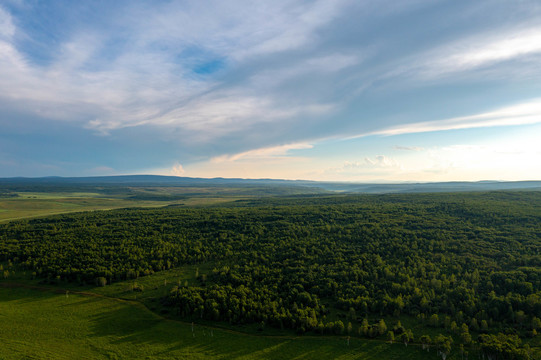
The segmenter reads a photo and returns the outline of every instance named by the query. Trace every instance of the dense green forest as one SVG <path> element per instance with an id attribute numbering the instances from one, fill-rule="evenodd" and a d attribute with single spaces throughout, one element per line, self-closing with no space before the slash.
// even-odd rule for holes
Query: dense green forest
<path id="1" fill-rule="evenodd" d="M 233 205 L 197 208 L 129 209 L 80 213 L 0 224 L 0 260 L 17 265 L 48 282 L 68 281 L 101 285 L 147 275 L 186 264 L 210 264 L 211 271 L 198 274 L 196 285 L 179 284 L 161 301 L 184 318 L 196 321 L 200 319 L 290 329 L 299 333 L 342 334 L 395 341 L 420 343 L 428 348 L 436 347 L 444 359 L 453 347 L 467 356 L 472 350 L 499 359 L 527 359 L 532 354 L 527 343 L 541 328 L 541 192 L 490 192 L 483 193 L 333 196 L 305 196 L 239 201 Z M 413 319 L 427 328 L 426 333 L 415 333 L 400 322 L 405 319 Z"/>

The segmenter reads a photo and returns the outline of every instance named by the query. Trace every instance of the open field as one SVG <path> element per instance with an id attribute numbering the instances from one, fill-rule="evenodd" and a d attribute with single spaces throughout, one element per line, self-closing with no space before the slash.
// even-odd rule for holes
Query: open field
<path id="1" fill-rule="evenodd" d="M 0 198 L 0 222 L 3 222 L 84 211 L 109 210 L 121 208 L 144 207 L 185 206 L 198 206 L 213 205 L 235 201 L 241 199 L 245 199 L 249 197 L 229 196 L 204 196 L 192 195 L 188 192 L 185 198 L 179 199 L 179 195 L 163 194 L 160 199 L 154 200 L 150 197 L 146 198 L 140 195 L 134 195 L 133 199 L 126 195 L 110 195 L 95 193 L 71 193 L 67 192 L 39 193 L 18 193 L 18 197 L 10 198 Z"/>
<path id="2" fill-rule="evenodd" d="M 71 194 L 46 194 L 26 195 L 22 197 L 13 199 L 0 199 L 0 222 L 60 214 L 84 211 L 105 210 L 128 207 L 154 207 L 168 205 L 175 202 L 166 203 L 154 201 L 137 201 L 121 199 L 97 197 L 92 196 L 78 197 Z"/>
<path id="3" fill-rule="evenodd" d="M 209 186 L 198 187 L 190 186 L 128 186 L 120 185 L 98 186 L 49 186 L 17 187 L 11 188 L 7 185 L 1 185 L 0 190 L 0 223 L 9 221 L 85 211 L 108 210 L 121 208 L 179 206 L 209 206 L 262 197 L 281 195 L 294 195 L 313 191 L 286 186 L 262 187 L 251 186 L 245 187 Z"/>
<path id="4" fill-rule="evenodd" d="M 289 359 L 436 359 L 435 350 L 427 354 L 411 344 L 407 349 L 401 344 L 392 345 L 379 341 L 366 341 L 352 338 L 348 347 L 346 337 L 308 337 L 284 336 L 278 337 L 250 335 L 195 324 L 193 334 L 191 324 L 165 319 L 141 307 L 137 303 L 102 297 L 60 294 L 50 291 L 41 291 L 33 289 L 0 287 L 0 315 L 3 324 L 0 328 L 0 340 L 2 344 L 0 359 L 40 358 L 70 359 L 79 358 L 114 359 L 284 359 L 285 353 Z"/>
<path id="5" fill-rule="evenodd" d="M 407 347 L 400 343 L 390 344 L 381 340 L 369 340 L 351 336 L 349 347 L 346 336 L 296 336 L 291 331 L 268 328 L 259 333 L 252 325 L 233 326 L 220 322 L 201 321 L 193 325 L 172 314 L 165 313 L 157 300 L 177 281 L 193 283 L 196 269 L 203 274 L 209 270 L 206 265 L 180 267 L 135 280 L 120 282 L 103 287 L 81 286 L 65 282 L 55 285 L 44 284 L 38 279 L 30 279 L 28 273 L 17 270 L 9 279 L 0 280 L 0 316 L 2 323 L 11 325 L 0 327 L 0 340 L 3 344 L 0 359 L 46 358 L 65 359 L 81 358 L 108 359 L 283 359 L 286 353 L 288 359 L 440 359 L 434 348 L 429 352 L 422 351 L 419 344 L 411 344 Z M 403 317 L 403 324 L 434 335 L 430 328 L 419 329 L 414 319 Z M 532 359 L 539 358 L 539 339 L 529 342 L 533 348 Z M 447 359 L 462 359 L 456 347 Z M 135 293 L 130 287 L 135 282 L 145 290 Z"/>

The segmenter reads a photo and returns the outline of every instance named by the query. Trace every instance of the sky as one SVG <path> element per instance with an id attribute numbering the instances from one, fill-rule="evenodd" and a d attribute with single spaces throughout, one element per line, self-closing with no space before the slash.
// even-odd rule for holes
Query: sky
<path id="1" fill-rule="evenodd" d="M 410 182 L 502 180 L 541 180 L 541 3 L 537 0 L 424 0 L 222 1 L 206 0 L 184 1 L 101 0 L 89 1 L 52 0 L 0 0 L 0 177 L 76 176 L 152 174 L 198 177 L 268 178 L 366 182 Z"/>

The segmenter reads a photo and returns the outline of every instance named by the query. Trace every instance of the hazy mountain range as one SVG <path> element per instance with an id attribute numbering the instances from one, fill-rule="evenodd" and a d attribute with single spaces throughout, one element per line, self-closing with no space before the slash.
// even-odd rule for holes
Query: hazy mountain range
<path id="1" fill-rule="evenodd" d="M 30 178 L 21 177 L 9 178 L 0 178 L 0 188 L 9 189 L 32 187 L 33 188 L 45 187 L 88 186 L 131 186 L 135 187 L 150 186 L 185 187 L 284 187 L 294 187 L 307 193 L 329 192 L 362 193 L 400 193 L 433 192 L 489 191 L 494 190 L 541 190 L 541 181 L 514 181 L 510 182 L 498 181 L 456 182 L 412 183 L 396 183 L 392 184 L 340 182 L 323 182 L 299 180 L 264 179 L 218 178 L 199 178 L 152 175 L 123 175 L 119 176 L 73 177 L 52 177 Z"/>

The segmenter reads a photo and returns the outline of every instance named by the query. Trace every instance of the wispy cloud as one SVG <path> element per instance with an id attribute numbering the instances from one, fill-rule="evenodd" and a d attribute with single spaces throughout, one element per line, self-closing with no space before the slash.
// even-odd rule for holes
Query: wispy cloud
<path id="1" fill-rule="evenodd" d="M 477 36 L 472 39 L 464 40 L 458 43 L 449 45 L 442 49 L 440 57 L 428 65 L 429 72 L 438 73 L 442 74 L 475 69 L 482 66 L 488 66 L 495 63 L 515 59 L 529 55 L 541 53 L 541 28 L 533 28 L 524 30 L 512 31 L 500 34 L 493 34 Z"/>
<path id="2" fill-rule="evenodd" d="M 410 151 L 423 151 L 424 149 L 425 148 L 414 146 L 394 146 L 393 148 L 397 150 Z"/>
<path id="3" fill-rule="evenodd" d="M 470 74 L 474 71 L 486 70 L 496 65 L 512 61 L 517 61 L 523 63 L 523 67 L 512 66 L 514 72 L 523 72 L 525 66 L 535 71 L 538 67 L 533 63 L 527 61 L 531 58 L 538 58 L 541 54 L 541 27 L 535 27 L 498 29 L 472 35 L 428 49 L 418 54 L 409 56 L 396 68 L 389 71 L 383 78 L 393 78 L 397 76 L 407 76 L 424 80 L 429 80 L 452 76 L 459 74 Z M 510 76 L 508 68 L 503 75 Z M 499 74 L 497 70 L 492 73 Z"/>
<path id="4" fill-rule="evenodd" d="M 191 135 L 182 139 L 185 144 L 208 143 L 218 138 L 245 132 L 254 127 L 267 123 L 275 127 L 280 123 L 286 122 L 293 117 L 310 116 L 320 116 L 334 110 L 333 104 L 319 104 L 315 103 L 293 104 L 287 107 L 278 106 L 272 98 L 261 96 L 244 96 L 242 92 L 231 91 L 227 94 L 220 92 L 201 96 L 187 101 L 182 106 L 176 106 L 168 111 L 158 107 L 152 108 L 148 107 L 140 108 L 134 104 L 135 109 L 118 111 L 119 118 L 97 118 L 88 122 L 86 127 L 107 135 L 112 131 L 125 128 L 147 125 L 155 128 L 172 129 L 179 129 Z"/>
<path id="5" fill-rule="evenodd" d="M 383 180 L 391 178 L 403 172 L 403 166 L 394 158 L 384 155 L 377 155 L 370 157 L 366 157 L 362 160 L 358 161 L 345 161 L 339 166 L 329 167 L 325 169 L 314 172 L 318 178 L 331 181 L 343 180 L 352 181 L 365 181 L 368 179 L 373 179 Z"/>
<path id="6" fill-rule="evenodd" d="M 19 101 L 21 110 L 35 112 L 47 118 L 80 122 L 104 135 L 116 129 L 144 125 L 179 127 L 191 131 L 206 131 L 208 135 L 197 138 L 206 141 L 253 123 L 303 115 L 315 115 L 327 112 L 335 105 L 300 98 L 294 103 L 281 101 L 276 94 L 259 92 L 248 84 L 224 87 L 220 79 L 201 77 L 193 70 L 218 57 L 230 60 L 232 67 L 239 66 L 249 57 L 266 55 L 298 47 L 309 42 L 315 30 L 332 19 L 341 7 L 340 2 L 292 3 L 286 1 L 272 6 L 252 4 L 230 4 L 238 10 L 220 11 L 221 5 L 204 7 L 196 3 L 181 4 L 177 3 L 159 4 L 154 8 L 136 7 L 117 19 L 131 32 L 129 37 L 132 42 L 120 53 L 104 62 L 103 53 L 110 52 L 108 36 L 97 28 L 90 32 L 76 32 L 60 45 L 52 63 L 44 67 L 32 65 L 13 43 L 11 37 L 15 30 L 7 11 L 0 11 L 0 35 L 5 39 L 0 42 L 1 75 L 0 96 Z M 337 55 L 308 59 L 307 72 L 334 71 L 343 68 L 356 61 L 351 55 Z"/>
<path id="7" fill-rule="evenodd" d="M 271 147 L 256 149 L 232 155 L 224 155 L 213 158 L 210 162 L 216 163 L 229 162 L 233 162 L 243 160 L 251 160 L 277 158 L 290 157 L 289 155 L 290 151 L 294 150 L 311 149 L 314 145 L 307 143 L 296 143 L 294 144 L 289 144 Z"/>
<path id="8" fill-rule="evenodd" d="M 395 160 L 387 156 L 383 155 L 378 155 L 372 158 L 366 156 L 363 162 L 348 162 L 346 161 L 344 165 L 344 169 L 357 169 L 362 168 L 360 169 L 373 168 L 371 169 L 378 168 L 399 168 L 400 164 Z"/>
<path id="9" fill-rule="evenodd" d="M 281 67 L 276 67 L 256 73 L 250 79 L 253 84 L 258 87 L 271 87 L 276 86 L 285 82 L 315 74 L 322 75 L 343 70 L 355 65 L 358 65 L 362 62 L 363 56 L 358 54 L 351 54 L 338 53 L 334 54 L 319 57 L 310 58 L 302 63 L 288 64 Z"/>
<path id="10" fill-rule="evenodd" d="M 177 162 L 171 169 L 170 171 L 170 175 L 179 176 L 183 176 L 185 173 L 185 171 L 183 167 L 180 163 Z"/>
<path id="11" fill-rule="evenodd" d="M 315 30 L 326 24 L 338 15 L 349 1 L 330 1 L 320 0 L 312 3 L 296 3 L 288 1 L 280 4 L 273 9 L 266 6 L 261 10 L 271 12 L 266 14 L 258 13 L 258 15 L 264 15 L 257 20 L 259 20 L 272 25 L 266 28 L 267 32 L 257 31 L 256 34 L 266 37 L 261 39 L 254 38 L 253 45 L 246 48 L 235 57 L 244 57 L 249 56 L 275 53 L 291 49 L 297 49 L 303 46 L 308 45 L 316 38 Z"/>
<path id="12" fill-rule="evenodd" d="M 474 115 L 433 121 L 407 124 L 397 126 L 349 137 L 347 138 L 356 138 L 371 135 L 397 135 L 438 131 L 467 129 L 484 127 L 524 125 L 541 123 L 541 99 L 537 99 L 529 102 L 502 108 L 497 110 Z"/>
<path id="13" fill-rule="evenodd" d="M 15 133 L 54 140 L 56 148 L 82 146 L 78 156 L 90 158 L 98 146 L 107 147 L 102 159 L 89 161 L 65 160 L 64 164 L 79 164 L 81 173 L 99 164 L 120 171 L 127 153 L 134 153 L 140 159 L 140 170 L 162 165 L 163 172 L 193 171 L 196 163 L 228 171 L 241 170 L 247 177 L 273 173 L 264 166 L 273 161 L 273 172 L 283 165 L 300 176 L 299 167 L 309 171 L 305 155 L 316 169 L 317 157 L 330 158 L 322 167 L 329 168 L 353 152 L 358 157 L 349 164 L 349 171 L 373 173 L 399 168 L 394 162 L 409 156 L 426 155 L 428 147 L 394 146 L 396 159 L 375 156 L 391 149 L 394 143 L 370 153 L 331 144 L 345 138 L 372 135 L 396 135 L 423 132 L 540 123 L 541 100 L 519 101 L 539 97 L 541 42 L 540 11 L 531 11 L 533 2 L 506 4 L 426 1 L 278 0 L 270 2 L 173 0 L 73 3 L 69 8 L 54 2 L 6 0 L 0 6 L 0 127 L 11 130 L 0 132 L 0 144 Z M 4 150 L 10 158 L 23 162 L 27 153 L 39 148 L 29 143 Z M 321 144 L 332 155 L 316 151 Z M 455 117 L 459 109 L 469 116 Z M 184 167 L 171 169 L 177 160 Z M 199 169 L 202 175 L 214 169 Z"/>
<path id="14" fill-rule="evenodd" d="M 9 13 L 4 10 L 0 7 L 0 39 L 8 39 L 12 37 L 14 35 L 15 31 L 15 27 L 13 23 L 12 19 Z"/>

